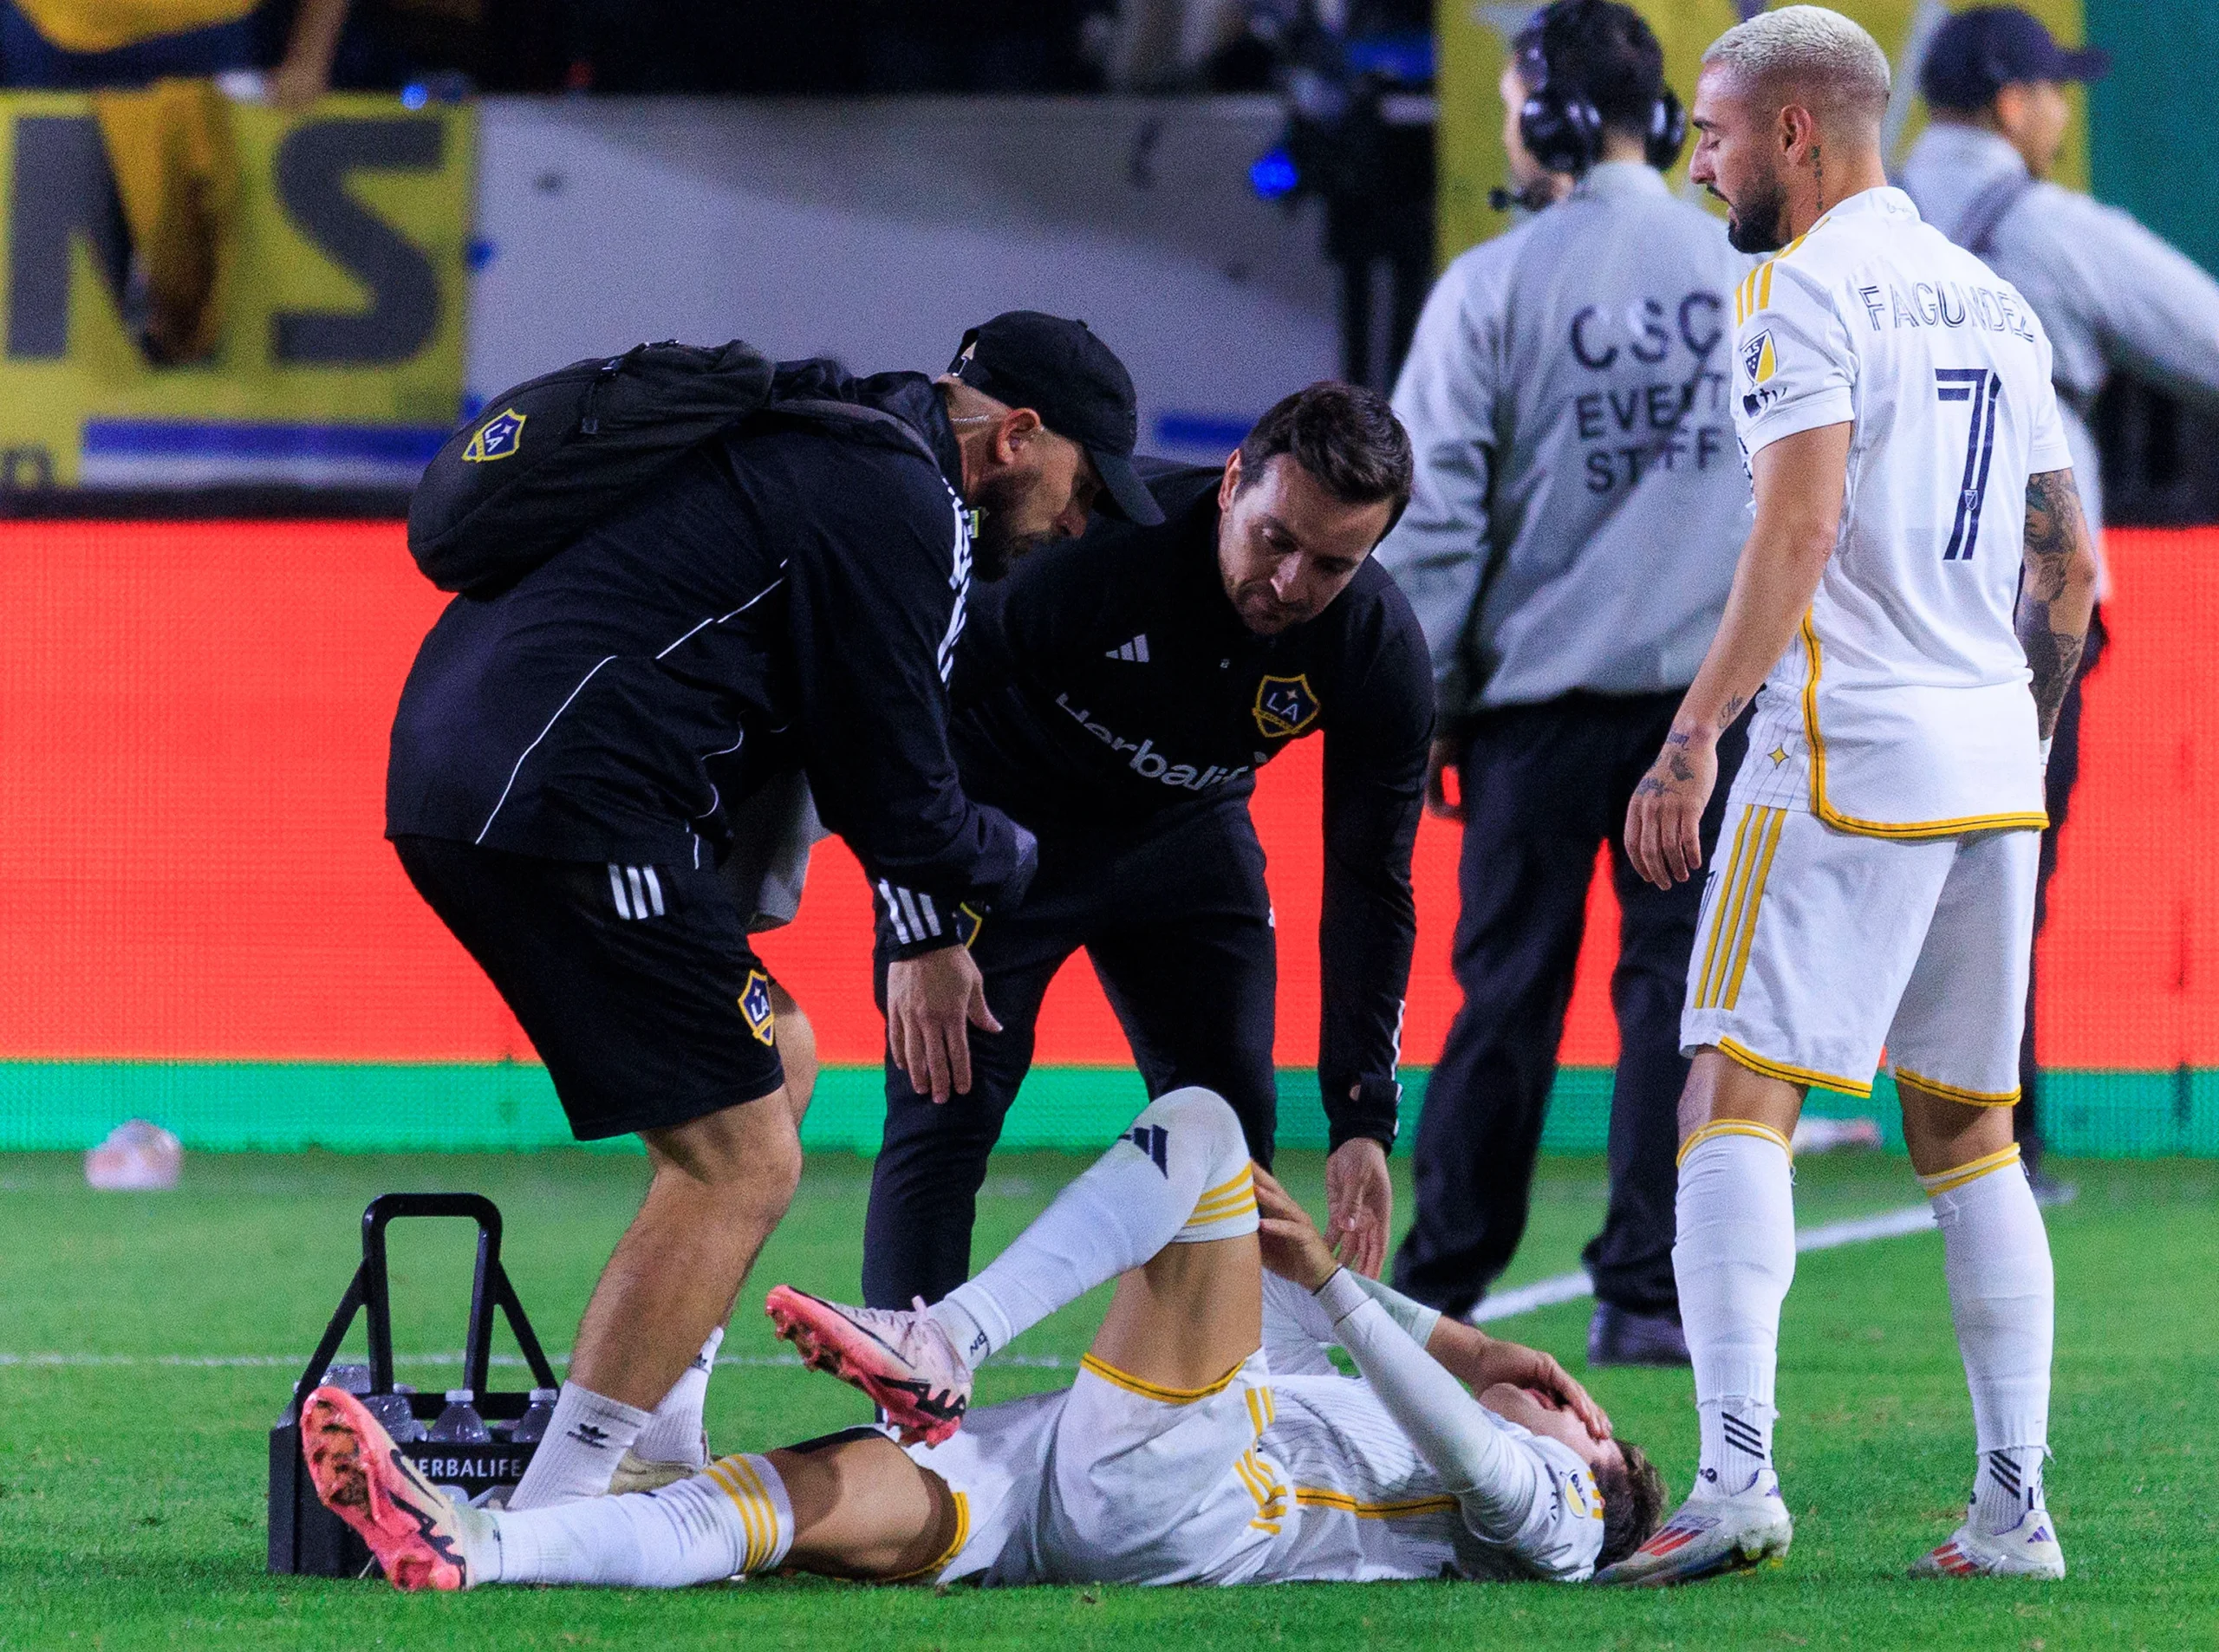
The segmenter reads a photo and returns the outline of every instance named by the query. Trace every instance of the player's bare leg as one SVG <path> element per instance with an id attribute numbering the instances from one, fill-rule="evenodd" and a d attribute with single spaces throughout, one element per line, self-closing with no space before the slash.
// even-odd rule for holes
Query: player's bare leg
<path id="1" fill-rule="evenodd" d="M 1702 1437 L 1696 1486 L 1682 1508 L 1630 1558 L 1600 1575 L 1604 1583 L 1649 1584 L 1683 1582 L 1751 1566 L 1786 1553 L 1793 1530 L 1771 1460 L 1779 1318 L 1794 1267 L 1794 1232 L 1788 1144 L 1805 1096 L 1804 1088 L 1757 1071 L 1708 1046 L 1694 1060 L 1681 1105 L 1681 1153 L 1675 1267 L 1695 1376 Z"/>
<path id="2" fill-rule="evenodd" d="M 303 1408 L 303 1452 L 320 1499 L 365 1539 L 389 1580 L 403 1590 L 465 1589 L 504 1583 L 674 1588 L 790 1567 L 833 1577 L 886 1582 L 934 1570 L 956 1546 L 961 1518 L 947 1485 L 882 1437 L 862 1431 L 752 1456 L 726 1457 L 659 1491 L 582 1499 L 531 1511 L 485 1511 L 459 1505 L 417 1472 L 355 1396 L 325 1387 L 311 1395 Z"/>
<path id="3" fill-rule="evenodd" d="M 654 1490 L 700 1472 L 711 1458 L 703 1418 L 707 1385 L 726 1330 L 721 1322 L 703 1343 L 700 1353 L 663 1397 L 632 1447 L 624 1452 L 608 1488 L 615 1493 Z M 767 989 L 774 1018 L 774 1037 L 785 1081 L 783 1093 L 797 1133 L 805 1117 L 819 1070 L 813 1025 L 796 1001 L 773 979 Z"/>
<path id="4" fill-rule="evenodd" d="M 1968 1519 L 1954 1535 L 1916 1564 L 1914 1575 L 1962 1576 L 1985 1573 L 2059 1577 L 2066 1564 L 2042 1492 L 2053 1322 L 2053 1277 L 2044 1223 L 2013 1142 L 2010 1100 L 1971 1103 L 1941 1094 L 1898 1071 L 1906 1143 L 1942 1232 L 1952 1314 L 1972 1397 L 1977 1439 L 1977 1462 Z"/>
<path id="5" fill-rule="evenodd" d="M 605 1492 L 620 1462 L 714 1329 L 723 1324 L 755 1256 L 787 1208 L 800 1173 L 801 1154 L 792 1105 L 784 1089 L 674 1128 L 643 1133 L 653 1175 L 646 1198 L 602 1275 L 586 1311 L 553 1424 L 511 1504 L 519 1510 Z"/>
<path id="6" fill-rule="evenodd" d="M 1120 1276 L 1110 1309 L 1089 1350 L 1094 1358 L 1145 1383 L 1168 1389 L 1194 1390 L 1216 1382 L 1253 1354 L 1261 1344 L 1261 1268 L 1258 1239 L 1252 1233 L 1214 1241 L 1168 1246 L 1143 1266 Z"/>

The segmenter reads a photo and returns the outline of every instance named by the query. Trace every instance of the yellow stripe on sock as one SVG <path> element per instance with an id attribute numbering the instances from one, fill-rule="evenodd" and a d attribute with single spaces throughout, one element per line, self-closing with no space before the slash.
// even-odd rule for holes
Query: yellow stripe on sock
<path id="1" fill-rule="evenodd" d="M 1792 1156 L 1792 1148 L 1788 1139 L 1772 1127 L 1755 1121 L 1737 1119 L 1715 1120 L 1692 1134 L 1681 1147 L 1675 1164 L 1683 1164 L 1690 1153 L 1707 1141 L 1728 1135 L 1746 1135 L 1770 1141 Z"/>
<path id="2" fill-rule="evenodd" d="M 769 1547 L 763 1535 L 765 1510 L 756 1504 L 757 1493 L 741 1480 L 736 1470 L 745 1466 L 738 1458 L 726 1458 L 709 1464 L 705 1472 L 726 1493 L 739 1513 L 745 1541 L 740 1571 L 745 1573 L 758 1571 Z"/>
<path id="3" fill-rule="evenodd" d="M 1992 1173 L 2018 1164 L 2021 1157 L 2020 1147 L 2014 1142 L 2006 1148 L 1977 1159 L 1965 1165 L 1919 1179 L 1929 1197 L 1955 1190 Z"/>

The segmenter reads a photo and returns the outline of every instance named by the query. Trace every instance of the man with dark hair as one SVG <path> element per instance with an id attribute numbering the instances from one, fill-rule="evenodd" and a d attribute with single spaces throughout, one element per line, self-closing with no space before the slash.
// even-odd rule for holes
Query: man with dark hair
<path id="1" fill-rule="evenodd" d="M 1981 6 L 1955 15 L 1936 33 L 1920 69 L 1931 121 L 1906 159 L 1900 180 L 1926 220 L 2010 281 L 2034 310 L 2054 349 L 2052 370 L 2075 479 L 2102 569 L 2103 495 L 2100 459 L 2087 416 L 2116 367 L 2209 412 L 2219 410 L 2219 281 L 2125 212 L 2048 179 L 2072 119 L 2066 86 L 2102 78 L 2110 63 L 2101 49 L 2065 49 L 2035 17 L 2014 6 Z M 2101 602 L 2110 582 L 2103 570 L 2080 670 L 2062 702 L 2045 781 L 2048 826 L 2042 834 L 2034 918 L 2037 936 L 2047 917 L 2047 895 L 2079 766 L 2080 681 L 2098 667 L 2106 639 Z M 2029 1178 L 2045 1199 L 2064 1193 L 2041 1173 L 2035 1012 L 2037 972 L 2030 970 L 2014 1128 Z"/>
<path id="2" fill-rule="evenodd" d="M 1394 397 L 1419 459 L 1411 508 L 1378 556 L 1402 585 L 1427 631 L 1440 703 L 1428 806 L 1463 825 L 1462 900 L 1453 963 L 1465 1000 L 1430 1078 L 1416 1141 L 1416 1219 L 1396 1263 L 1398 1288 L 1455 1314 L 1469 1311 L 1507 1265 L 1519 1243 L 1596 864 L 1717 626 L 1747 517 L 1726 399 L 1728 294 L 1744 270 L 1714 219 L 1673 196 L 1659 172 L 1677 151 L 1680 123 L 1654 33 L 1630 7 L 1593 0 L 1559 0 L 1521 33 L 1501 84 L 1513 184 L 1532 216 L 1454 262 L 1430 298 Z M 1699 901 L 1693 889 L 1650 890 L 1620 853 L 1611 868 L 1622 915 L 1612 998 L 1620 1039 L 1609 1135 L 1611 1200 L 1603 1230 L 1584 1253 L 1597 1293 L 1589 1356 L 1595 1363 L 1685 1362 L 1672 1269 L 1675 1107 L 1686 1072 L 1677 1031 Z"/>
<path id="3" fill-rule="evenodd" d="M 735 894 L 715 868 L 760 853 L 796 809 L 749 810 L 765 786 L 800 769 L 822 814 L 867 868 L 882 907 L 921 919 L 887 955 L 888 1012 L 913 1047 L 960 1041 L 966 1015 L 985 1013 L 979 972 L 956 940 L 955 912 L 1017 901 L 1035 860 L 1031 835 L 964 795 L 947 751 L 945 682 L 964 623 L 971 577 L 1031 543 L 1079 531 L 1092 504 L 1161 520 L 1129 463 L 1136 425 L 1131 380 L 1113 354 L 1078 322 L 1013 311 L 971 331 L 950 374 L 850 376 L 826 360 L 782 365 L 767 411 L 713 436 L 554 555 L 497 592 L 456 597 L 421 646 L 394 718 L 387 782 L 387 834 L 416 888 L 490 977 L 538 1051 L 579 1140 L 639 1135 L 652 1172 L 643 1204 L 594 1291 L 550 1429 L 515 1497 L 521 1508 L 601 1493 L 644 1434 L 659 1461 L 700 1460 L 700 1382 L 687 1379 L 797 1181 L 803 1083 L 783 1069 L 774 989 L 746 937 L 765 901 L 766 873 Z M 512 458 L 523 417 L 510 410 L 507 442 L 478 445 L 484 463 Z"/>
<path id="4" fill-rule="evenodd" d="M 925 1076 L 896 1031 L 887 1069 L 888 1114 L 866 1224 L 863 1296 L 875 1307 L 935 1300 L 967 1278 L 976 1190 L 1031 1057 L 1038 1009 L 1057 969 L 1083 947 L 1124 1028 L 1150 1096 L 1204 1084 L 1231 1102 L 1258 1161 L 1269 1163 L 1275 1127 L 1273 915 L 1247 802 L 1256 770 L 1305 735 L 1325 734 L 1324 1004 L 1318 1074 L 1330 1127 L 1329 1219 L 1351 1263 L 1373 1272 L 1384 1255 L 1391 1196 L 1384 1156 L 1396 1135 L 1397 1039 L 1415 925 L 1409 872 L 1432 714 L 1422 639 L 1406 602 L 1369 554 L 1403 508 L 1411 474 L 1409 443 L 1383 397 L 1345 384 L 1319 383 L 1268 412 L 1223 468 L 1163 467 L 1148 483 L 1167 520 L 1157 529 L 1103 523 L 1079 542 L 1043 550 L 980 597 L 955 680 L 951 742 L 966 793 L 1000 809 L 1039 838 L 1042 866 L 1023 906 L 966 926 L 993 1016 Z M 880 970 L 905 942 L 907 914 L 889 910 L 880 920 Z"/>

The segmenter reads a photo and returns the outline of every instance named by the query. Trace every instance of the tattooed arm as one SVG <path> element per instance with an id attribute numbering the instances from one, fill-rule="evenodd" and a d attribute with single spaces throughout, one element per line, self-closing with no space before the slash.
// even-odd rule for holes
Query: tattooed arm
<path id="1" fill-rule="evenodd" d="M 1793 638 L 1838 539 L 1853 426 L 1844 422 L 1790 435 L 1758 449 L 1752 464 L 1756 509 L 1754 524 L 1741 556 L 1719 630 L 1676 717 L 1663 749 L 1630 800 L 1624 834 L 1627 853 L 1639 875 L 1662 889 L 1684 881 L 1701 866 L 1700 823 L 1716 779 L 1716 741 L 1754 694 Z"/>
<path id="2" fill-rule="evenodd" d="M 2023 581 L 2016 610 L 2016 628 L 2030 667 L 2040 738 L 2047 742 L 2053 734 L 2066 693 L 2077 677 L 2092 610 L 2097 570 L 2092 542 L 2072 472 L 2068 469 L 2033 475 L 2027 485 Z"/>

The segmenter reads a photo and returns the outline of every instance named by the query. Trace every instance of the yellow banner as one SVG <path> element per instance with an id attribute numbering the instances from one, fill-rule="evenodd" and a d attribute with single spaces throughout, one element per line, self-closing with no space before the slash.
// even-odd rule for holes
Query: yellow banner
<path id="1" fill-rule="evenodd" d="M 462 387 L 465 263 L 472 215 L 476 118 L 465 107 L 406 110 L 390 97 L 335 96 L 297 117 L 225 101 L 203 82 L 166 82 L 144 94 L 0 95 L 0 233 L 6 242 L 0 301 L 0 487 L 180 485 L 265 481 L 368 486 L 407 485 L 457 419 Z"/>
<path id="2" fill-rule="evenodd" d="M 1462 250 L 1500 233 L 1510 218 L 1487 206 L 1487 192 L 1507 179 L 1502 136 L 1504 110 L 1497 84 L 1508 56 L 1508 43 L 1540 8 L 1532 3 L 1476 3 L 1474 0 L 1437 0 L 1439 120 L 1437 245 L 1443 265 Z M 1654 27 L 1665 50 L 1667 80 L 1683 103 L 1691 102 L 1702 53 L 1717 36 L 1741 19 L 1734 0 L 1630 0 Z M 1950 11 L 1967 9 L 1975 0 L 1841 0 L 1836 8 L 1863 24 L 1888 52 L 1899 76 L 1911 49 Z M 2054 174 L 2059 182 L 2085 189 L 2088 174 L 2085 99 L 2078 87 L 2072 88 L 2076 116 Z M 2063 42 L 2076 43 L 2083 37 L 2081 0 L 2021 0 Z M 1913 88 L 1891 164 L 1923 125 L 1924 107 Z M 1675 181 L 1684 182 L 1684 158 Z"/>

